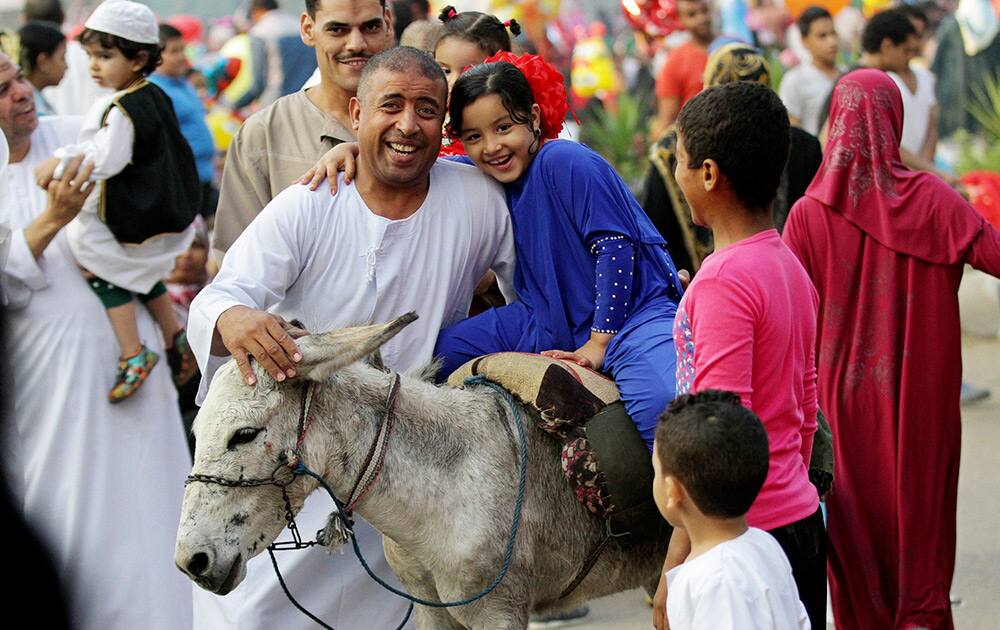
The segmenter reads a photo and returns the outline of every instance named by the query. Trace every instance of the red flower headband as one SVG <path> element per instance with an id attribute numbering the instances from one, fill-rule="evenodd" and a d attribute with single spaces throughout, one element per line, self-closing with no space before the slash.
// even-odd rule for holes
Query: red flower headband
<path id="1" fill-rule="evenodd" d="M 506 62 L 515 66 L 524 76 L 529 84 L 535 101 L 540 109 L 540 131 L 542 139 L 555 139 L 563 128 L 565 118 L 569 110 L 565 85 L 563 75 L 550 64 L 538 55 L 526 54 L 518 56 L 506 51 L 501 51 L 486 59 L 484 63 L 497 62 Z"/>

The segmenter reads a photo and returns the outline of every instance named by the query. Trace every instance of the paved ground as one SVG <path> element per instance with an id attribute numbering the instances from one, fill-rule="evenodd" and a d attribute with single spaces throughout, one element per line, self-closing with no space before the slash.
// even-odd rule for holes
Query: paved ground
<path id="1" fill-rule="evenodd" d="M 967 337 L 963 344 L 966 379 L 990 388 L 995 394 L 989 399 L 963 409 L 963 453 L 961 469 L 958 515 L 958 557 L 953 592 L 963 599 L 954 611 L 955 625 L 960 630 L 994 630 L 1000 627 L 1000 491 L 1000 355 L 1000 341 Z M 591 615 L 588 623 L 574 626 L 591 630 L 646 630 L 651 627 L 651 614 L 640 591 L 633 591 L 591 602 Z"/>

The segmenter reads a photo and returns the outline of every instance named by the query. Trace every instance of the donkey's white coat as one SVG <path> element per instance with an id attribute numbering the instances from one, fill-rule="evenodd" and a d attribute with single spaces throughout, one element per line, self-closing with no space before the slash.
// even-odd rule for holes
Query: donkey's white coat
<path id="1" fill-rule="evenodd" d="M 430 600 L 459 600 L 479 592 L 494 578 L 502 563 L 517 494 L 519 450 L 510 437 L 517 434 L 510 410 L 494 392 L 482 386 L 462 390 L 436 386 L 417 376 L 403 376 L 395 408 L 396 421 L 382 473 L 355 511 L 385 535 L 386 558 L 410 594 Z M 298 340 L 303 357 L 298 378 L 277 384 L 259 369 L 256 389 L 246 386 L 233 362 L 218 371 L 194 427 L 197 443 L 193 472 L 229 478 L 265 478 L 273 474 L 280 451 L 293 452 L 305 379 L 317 382 L 313 406 L 314 421 L 300 450 L 305 463 L 325 478 L 340 499 L 345 501 L 359 475 L 385 412 L 386 397 L 394 377 L 364 359 L 413 319 L 404 317 L 385 325 L 339 330 Z M 528 445 L 528 479 L 521 525 L 510 570 L 494 592 L 474 604 L 444 610 L 416 606 L 417 628 L 526 628 L 529 611 L 571 607 L 589 599 L 638 586 L 655 586 L 667 541 L 657 539 L 625 552 L 612 542 L 582 584 L 566 600 L 557 600 L 604 534 L 604 522 L 589 514 L 574 498 L 560 470 L 558 445 L 540 431 L 524 413 Z M 176 565 L 205 589 L 225 595 L 243 579 L 247 560 L 264 550 L 286 525 L 281 491 L 273 486 L 235 488 L 195 482 L 186 488 L 175 556 Z M 319 483 L 303 476 L 286 489 L 295 512 Z M 261 431 L 251 442 L 226 448 L 237 430 L 250 427 Z M 337 559 L 331 557 L 331 572 L 336 570 Z"/>

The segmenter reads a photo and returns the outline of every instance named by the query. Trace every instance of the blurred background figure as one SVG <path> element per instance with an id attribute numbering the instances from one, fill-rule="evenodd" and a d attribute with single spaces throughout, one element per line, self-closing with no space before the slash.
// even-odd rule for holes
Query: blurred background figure
<path id="1" fill-rule="evenodd" d="M 43 91 L 43 95 L 52 112 L 61 115 L 82 115 L 97 98 L 112 93 L 108 89 L 99 87 L 90 77 L 89 58 L 81 45 L 72 35 L 68 35 L 65 50 L 66 70 L 63 79 L 56 85 L 46 87 Z M 61 0 L 25 0 L 22 12 L 22 19 L 26 22 L 40 21 L 62 26 L 68 29 L 63 32 L 70 33 L 64 12 Z"/>
<path id="2" fill-rule="evenodd" d="M 42 93 L 43 88 L 58 86 L 67 71 L 66 56 L 66 37 L 55 23 L 33 21 L 26 24 L 18 30 L 21 69 L 27 79 L 33 85 L 36 110 L 40 116 L 51 115 L 56 113 Z"/>
<path id="3" fill-rule="evenodd" d="M 161 66 L 148 79 L 161 88 L 170 97 L 183 135 L 191 147 L 195 160 L 201 188 L 201 201 L 198 214 L 207 219 L 214 215 L 219 194 L 213 184 L 215 152 L 215 144 L 206 121 L 206 108 L 187 77 L 191 68 L 185 55 L 185 46 L 182 34 L 178 29 L 168 24 L 160 24 L 159 31 L 163 49 Z"/>
<path id="4" fill-rule="evenodd" d="M 402 38 L 404 31 L 411 25 L 423 22 L 430 23 L 430 13 L 431 9 L 430 4 L 427 0 L 392 0 L 391 5 L 391 9 L 393 17 L 393 27 L 396 40 L 403 45 Z"/>
<path id="5" fill-rule="evenodd" d="M 780 95 L 789 113 L 790 123 L 815 136 L 819 133 L 819 122 L 821 109 L 842 69 L 837 64 L 839 46 L 833 19 L 830 12 L 823 8 L 814 6 L 806 9 L 799 18 L 797 24 L 802 43 L 809 54 L 808 58 L 785 74 L 781 83 Z"/>
<path id="6" fill-rule="evenodd" d="M 277 0 L 251 0 L 249 16 L 252 25 L 248 32 L 249 36 L 260 40 L 264 47 L 264 61 L 254 69 L 259 74 L 255 85 L 264 88 L 257 94 L 251 94 L 259 107 L 265 107 L 280 97 L 297 91 L 316 69 L 315 52 L 301 41 L 299 20 L 296 15 L 280 10 Z"/>

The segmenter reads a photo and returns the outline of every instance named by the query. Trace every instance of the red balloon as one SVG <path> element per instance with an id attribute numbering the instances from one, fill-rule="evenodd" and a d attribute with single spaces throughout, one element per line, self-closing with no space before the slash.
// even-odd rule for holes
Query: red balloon
<path id="1" fill-rule="evenodd" d="M 179 14 L 169 18 L 166 23 L 172 26 L 181 32 L 183 41 L 188 44 L 202 40 L 204 29 L 201 19 L 196 16 L 188 14 Z"/>
<path id="2" fill-rule="evenodd" d="M 678 19 L 676 0 L 621 0 L 622 9 L 627 21 L 632 28 L 643 32 L 651 37 L 663 37 L 682 28 Z"/>

